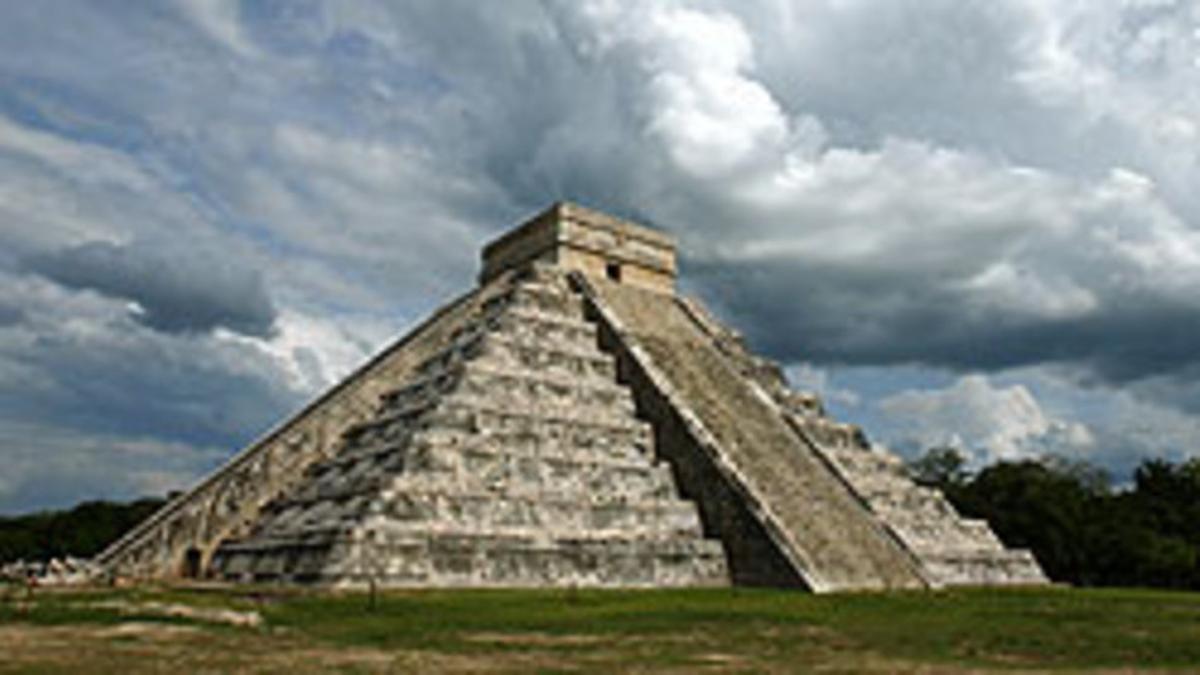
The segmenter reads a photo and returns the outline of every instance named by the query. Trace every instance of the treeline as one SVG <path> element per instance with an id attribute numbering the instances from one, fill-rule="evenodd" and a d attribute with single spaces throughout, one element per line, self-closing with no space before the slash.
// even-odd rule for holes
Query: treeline
<path id="1" fill-rule="evenodd" d="M 117 503 L 105 501 L 91 501 L 82 503 L 67 511 L 49 511 L 13 517 L 0 517 L 0 563 L 18 560 L 41 561 L 68 556 L 91 557 L 162 506 L 165 500 L 157 498 L 144 498 L 128 503 Z"/>
<path id="2" fill-rule="evenodd" d="M 1146 460 L 1135 470 L 1132 485 L 1114 488 L 1106 472 L 1091 465 L 1052 457 L 1034 461 L 998 462 L 970 475 L 964 468 L 963 458 L 953 449 L 942 448 L 931 450 L 909 466 L 917 482 L 940 488 L 963 515 L 986 519 L 1006 545 L 1031 549 L 1051 579 L 1081 586 L 1148 586 L 1200 590 L 1200 458 L 1178 463 L 1159 460 Z"/>
<path id="3" fill-rule="evenodd" d="M 1105 472 L 1091 465 L 1051 457 L 1033 461 L 995 463 L 973 474 L 966 470 L 963 457 L 954 449 L 935 448 L 908 466 L 917 482 L 941 489 L 963 516 L 986 519 L 1006 545 L 1030 549 L 1053 580 L 1084 586 L 1120 585 L 1200 589 L 1200 458 L 1176 464 L 1161 460 L 1146 460 L 1135 471 L 1132 484 L 1115 489 Z M 69 510 L 0 518 L 0 562 L 92 556 L 163 505 L 163 499 L 147 498 L 128 503 L 88 501 Z"/>

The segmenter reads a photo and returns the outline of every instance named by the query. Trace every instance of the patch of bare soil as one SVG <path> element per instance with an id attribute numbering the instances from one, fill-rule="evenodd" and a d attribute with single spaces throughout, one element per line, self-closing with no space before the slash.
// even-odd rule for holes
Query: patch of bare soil
<path id="1" fill-rule="evenodd" d="M 73 625 L 44 627 L 15 624 L 0 626 L 0 673 L 45 672 L 119 674 L 150 672 L 282 672 L 299 675 L 345 671 L 372 673 L 452 672 L 469 673 L 511 673 L 570 668 L 560 655 L 536 650 L 479 654 L 448 654 L 429 651 L 352 648 L 322 645 L 287 634 L 266 630 L 231 630 L 227 628 L 134 621 L 110 625 Z"/>
<path id="2" fill-rule="evenodd" d="M 181 635 L 197 633 L 200 629 L 195 626 L 132 621 L 123 623 L 97 630 L 95 634 L 98 638 L 141 639 L 174 639 Z"/>
<path id="3" fill-rule="evenodd" d="M 603 636 L 593 635 L 558 634 L 536 633 L 505 633 L 486 632 L 464 635 L 463 640 L 467 642 L 493 644 L 502 644 L 526 646 L 570 646 L 593 645 L 612 640 Z"/>
<path id="4" fill-rule="evenodd" d="M 25 672 L 36 669 L 40 672 L 88 673 L 195 672 L 286 672 L 300 674 L 346 669 L 369 672 L 391 672 L 394 655 L 366 650 L 317 649 L 261 631 L 235 631 L 198 626 L 132 621 L 111 625 L 74 625 L 47 627 L 20 625 L 0 625 L 0 672 Z"/>
<path id="5" fill-rule="evenodd" d="M 869 652 L 819 650 L 782 659 L 779 654 L 763 654 L 734 650 L 704 635 L 646 636 L 557 635 L 540 633 L 476 633 L 463 637 L 474 648 L 467 653 L 446 653 L 423 650 L 386 650 L 322 645 L 291 632 L 267 629 L 234 629 L 224 625 L 186 625 L 129 620 L 115 625 L 73 625 L 42 627 L 19 624 L 0 624 L 0 673 L 17 672 L 111 673 L 123 675 L 146 672 L 283 672 L 293 675 L 346 671 L 372 673 L 511 673 L 547 670 L 589 672 L 731 672 L 908 673 L 924 675 L 1046 672 L 1035 669 L 1007 668 L 996 670 L 964 667 L 953 664 L 926 664 L 897 661 Z M 662 649 L 678 649 L 682 642 L 688 642 L 686 664 L 664 664 L 655 659 Z M 1161 671 L 1129 669 L 1085 670 L 1106 675 Z"/>
<path id="6" fill-rule="evenodd" d="M 146 602 L 130 602 L 115 600 L 89 604 L 93 608 L 110 609 L 126 615 L 133 614 L 179 618 L 251 628 L 261 626 L 263 622 L 260 614 L 256 611 L 239 611 L 221 608 L 199 607 L 178 603 Z"/>

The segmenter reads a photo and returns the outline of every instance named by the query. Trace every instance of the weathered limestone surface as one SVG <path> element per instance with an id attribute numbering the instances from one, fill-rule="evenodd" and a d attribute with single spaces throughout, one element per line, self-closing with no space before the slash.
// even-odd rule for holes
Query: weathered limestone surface
<path id="1" fill-rule="evenodd" d="M 675 247 L 671 238 L 657 231 L 590 209 L 568 203 L 558 203 L 487 245 L 483 251 L 480 281 L 485 283 L 504 271 L 518 268 L 537 262 L 555 265 L 565 269 L 579 270 L 596 277 L 603 278 L 611 274 L 619 278 L 623 284 L 669 293 L 673 291 L 676 272 Z"/>
<path id="2" fill-rule="evenodd" d="M 985 521 L 963 518 L 938 490 L 917 485 L 906 473 L 902 460 L 884 449 L 873 447 L 857 427 L 836 422 L 813 412 L 812 406 L 806 405 L 788 412 L 794 424 L 828 460 L 831 466 L 854 490 L 886 527 L 920 560 L 928 575 L 938 585 L 978 585 L 1039 584 L 1048 582 L 1033 556 L 1026 550 L 1006 549 Z"/>
<path id="3" fill-rule="evenodd" d="M 195 576 L 208 567 L 213 552 L 224 539 L 245 533 L 258 516 L 259 510 L 271 500 L 294 489 L 311 464 L 336 452 L 343 429 L 367 418 L 375 411 L 380 394 L 407 378 L 415 367 L 444 346 L 449 336 L 507 283 L 499 278 L 438 310 L 425 322 L 299 412 L 233 457 L 229 462 L 108 547 L 94 559 L 107 573 L 127 577 L 155 577 Z"/>
<path id="4" fill-rule="evenodd" d="M 896 457 L 870 446 L 861 430 L 829 419 L 816 396 L 790 390 L 778 365 L 749 353 L 738 337 L 695 302 L 675 295 L 675 244 L 661 233 L 573 204 L 557 204 L 485 248 L 479 288 L 460 298 L 108 548 L 95 560 L 107 573 L 133 577 L 214 576 L 226 579 L 348 585 L 438 586 L 591 585 L 597 586 L 742 584 L 801 587 L 816 591 L 935 587 L 960 584 L 1045 583 L 1045 579 L 1030 553 L 1005 549 L 985 523 L 961 518 L 940 493 L 912 484 Z"/>
<path id="5" fill-rule="evenodd" d="M 598 349 L 595 327 L 583 320 L 581 299 L 570 291 L 560 270 L 538 266 L 493 299 L 402 385 L 382 396 L 382 406 L 372 418 L 348 429 L 340 452 L 309 467 L 305 481 L 267 506 L 249 536 L 222 544 L 212 565 L 220 577 L 258 581 L 281 580 L 353 586 L 370 580 L 392 586 L 637 585 L 667 586 L 729 583 L 720 541 L 705 540 L 695 506 L 679 498 L 668 465 L 655 460 L 649 425 L 637 418 L 630 390 L 617 384 L 613 358 Z"/>
<path id="6" fill-rule="evenodd" d="M 601 322 L 609 326 L 635 368 L 651 372 L 652 386 L 664 391 L 672 406 L 691 419 L 691 438 L 681 441 L 710 446 L 708 453 L 724 476 L 747 501 L 781 556 L 789 561 L 805 585 L 816 591 L 883 588 L 913 588 L 927 586 L 918 563 L 889 534 L 853 494 L 787 424 L 775 403 L 736 371 L 674 297 L 579 276 L 591 290 L 590 298 Z M 738 533 L 722 533 L 723 539 Z"/>
<path id="7" fill-rule="evenodd" d="M 739 335 L 718 323 L 698 302 L 680 298 L 680 304 L 741 376 L 754 383 L 779 404 L 782 415 L 802 439 L 822 457 L 830 470 L 843 481 L 897 541 L 919 560 L 923 576 L 932 586 L 1042 584 L 1048 582 L 1033 556 L 1026 550 L 1006 549 L 985 521 L 962 518 L 939 491 L 917 485 L 909 477 L 900 458 L 884 449 L 870 444 L 861 428 L 830 419 L 816 394 L 791 391 L 778 365 L 749 353 Z"/>

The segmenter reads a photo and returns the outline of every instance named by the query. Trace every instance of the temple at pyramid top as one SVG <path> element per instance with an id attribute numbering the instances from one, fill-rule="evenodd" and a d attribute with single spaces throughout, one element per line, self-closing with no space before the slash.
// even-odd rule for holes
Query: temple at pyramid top
<path id="1" fill-rule="evenodd" d="M 480 282 L 487 283 L 506 270 L 522 267 L 536 261 L 553 264 L 565 270 L 576 270 L 590 276 L 650 290 L 673 293 L 676 274 L 675 242 L 670 236 L 620 218 L 567 202 L 558 202 L 490 243 L 483 249 Z"/>

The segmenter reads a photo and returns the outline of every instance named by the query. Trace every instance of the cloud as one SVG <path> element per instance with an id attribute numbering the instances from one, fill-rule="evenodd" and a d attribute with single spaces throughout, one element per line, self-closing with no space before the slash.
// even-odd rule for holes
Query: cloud
<path id="1" fill-rule="evenodd" d="M 252 42 L 247 39 L 240 18 L 239 3 L 234 0 L 185 0 L 178 6 L 191 21 L 207 36 L 222 45 L 243 56 L 254 56 L 258 51 Z"/>
<path id="2" fill-rule="evenodd" d="M 0 513 L 14 513 L 36 504 L 40 508 L 69 508 L 83 499 L 129 499 L 145 496 L 164 496 L 168 491 L 186 488 L 202 475 L 219 465 L 227 455 L 227 450 L 219 447 L 197 448 L 185 444 L 165 442 L 150 438 L 86 434 L 9 422 L 0 428 L 0 447 L 4 453 L 5 470 L 0 479 Z"/>
<path id="3" fill-rule="evenodd" d="M 1089 450 L 1095 443 L 1092 433 L 1083 424 L 1053 419 L 1047 415 L 1026 386 L 995 387 L 985 375 L 966 375 L 944 389 L 909 390 L 881 399 L 879 407 L 898 429 L 895 435 L 901 445 L 918 452 L 931 447 L 945 445 L 962 449 L 977 465 L 998 460 L 1013 460 L 1040 456 L 1047 453 L 1064 453 L 1073 455 Z"/>
<path id="4" fill-rule="evenodd" d="M 1163 100 L 1147 80 L 1129 77 L 1119 57 L 1100 56 L 1064 26 L 1078 18 L 1074 8 L 1028 4 L 895 3 L 881 9 L 860 3 L 584 3 L 546 3 L 544 14 L 524 8 L 506 17 L 455 2 L 433 9 L 400 9 L 371 28 L 344 12 L 338 30 L 359 30 L 425 58 L 442 84 L 437 106 L 462 113 L 438 117 L 424 131 L 529 209 L 565 194 L 675 230 L 683 243 L 685 282 L 745 329 L 754 343 L 780 359 L 853 364 L 918 364 L 967 370 L 1069 362 L 1114 385 L 1154 376 L 1195 358 L 1195 351 L 1164 334 L 1185 335 L 1200 322 L 1194 294 L 1200 251 L 1190 193 L 1177 189 L 1179 170 L 1198 179 L 1193 150 L 1144 133 L 1152 112 L 1131 99 Z M 1098 72 L 1096 88 L 1050 96 L 1043 84 L 1051 73 L 1068 82 L 1072 60 Z M 1167 60 L 1159 76 L 1177 84 L 1195 81 L 1195 69 Z M 1095 11 L 1099 25 L 1125 25 L 1127 11 Z M 455 138 L 485 139 L 466 152 Z M 588 82 L 588 97 L 578 97 L 579 82 Z M 487 24 L 486 38 L 467 40 Z M 1156 161 L 1170 154 L 1173 168 Z"/>
<path id="5" fill-rule="evenodd" d="M 0 329 L 0 427 L 10 423 L 112 435 L 127 434 L 201 446 L 224 445 L 232 449 L 266 429 L 275 420 L 298 405 L 311 391 L 294 387 L 287 376 L 287 366 L 264 349 L 262 338 L 229 339 L 226 332 L 176 334 L 150 329 L 130 316 L 125 302 L 63 287 L 38 277 L 0 273 L 0 279 L 12 304 L 21 309 L 23 321 Z"/>
<path id="6" fill-rule="evenodd" d="M 965 370 L 1069 361 L 1117 384 L 1160 373 L 1196 358 L 1195 351 L 1163 334 L 1184 335 L 1200 327 L 1200 310 L 1190 289 L 1199 281 L 1200 235 L 1154 177 L 1118 164 L 1099 175 L 1015 163 L 933 120 L 921 127 L 916 106 L 907 122 L 867 117 L 853 133 L 835 119 L 818 118 L 801 91 L 789 101 L 772 86 L 778 73 L 760 76 L 754 64 L 780 58 L 755 47 L 787 49 L 771 39 L 753 43 L 740 19 L 717 9 L 696 14 L 671 2 L 622 13 L 613 4 L 585 5 L 570 26 L 613 52 L 622 49 L 623 80 L 641 88 L 632 131 L 660 148 L 667 163 L 645 177 L 671 198 L 639 205 L 656 221 L 680 226 L 693 283 L 746 329 L 754 342 L 782 359 L 865 364 L 923 363 Z M 1051 40 L 1038 12 L 983 9 L 940 3 L 931 12 L 975 27 L 970 34 L 982 43 L 972 54 L 993 77 L 971 85 L 996 87 L 991 98 L 1030 115 L 1055 119 L 1035 93 L 1012 82 L 1055 58 L 1025 47 Z M 925 31 L 897 43 L 899 67 L 916 95 L 938 94 L 937 83 L 917 82 L 917 75 L 949 69 L 927 16 L 885 11 L 882 28 L 888 37 L 921 22 Z M 889 61 L 854 59 L 845 46 L 818 39 L 805 44 L 810 61 L 795 62 L 803 76 L 819 66 L 834 71 L 844 58 L 864 72 L 838 75 L 859 94 L 898 70 Z M 827 19 L 858 33 L 878 26 L 848 3 L 846 12 L 829 11 Z M 716 31 L 728 36 L 722 47 L 697 48 Z M 939 98 L 942 113 L 970 109 Z M 710 122 L 723 133 L 690 133 Z M 585 57 L 596 51 L 585 41 L 576 41 Z M 948 73 L 963 83 L 979 74 Z M 836 101 L 840 90 L 829 89 L 825 105 Z M 662 134 L 664 118 L 676 133 Z M 757 113 L 738 114 L 740 104 Z"/>
<path id="7" fill-rule="evenodd" d="M 788 367 L 785 372 L 790 386 L 800 391 L 810 392 L 818 394 L 827 405 L 831 404 L 848 408 L 854 408 L 862 404 L 862 397 L 852 389 L 834 386 L 828 372 L 807 363 L 800 363 Z"/>
<path id="8" fill-rule="evenodd" d="M 90 289 L 135 303 L 137 319 L 150 327 L 169 332 L 203 332 L 221 327 L 247 335 L 269 337 L 273 332 L 277 311 L 268 297 L 260 273 L 231 265 L 228 261 L 199 255 L 174 257 L 169 252 L 114 245 L 104 242 L 92 242 L 32 258 L 27 263 L 27 268 L 68 287 L 80 289 Z"/>
<path id="9" fill-rule="evenodd" d="M 18 307 L 9 304 L 3 300 L 0 300 L 0 328 L 17 325 L 23 322 L 26 318 L 25 313 Z"/>
<path id="10" fill-rule="evenodd" d="M 622 2 L 254 3 L 202 0 L 167 9 L 10 3 L 0 15 L 0 237 L 0 397 L 9 416 L 99 433 L 205 448 L 246 437 L 473 281 L 479 245 L 554 199 L 571 198 L 670 230 L 681 239 L 683 283 L 805 381 L 861 415 L 878 415 L 877 401 L 908 390 L 993 401 L 1011 417 L 945 421 L 1011 452 L 1029 452 L 1054 435 L 1055 423 L 1083 423 L 1095 437 L 1094 455 L 1119 462 L 1148 451 L 1155 432 L 1120 414 L 1126 435 L 1076 411 L 1139 404 L 1176 430 L 1200 412 L 1200 362 L 1189 338 L 1200 333 L 1200 192 L 1198 9 L 1188 2 L 1077 3 L 1071 0 L 836 2 Z M 1062 409 L 1049 407 L 1045 372 L 1068 383 Z M 896 387 L 842 385 L 839 372 L 866 372 Z M 1033 398 L 1049 430 L 1015 404 L 1019 385 Z M 987 387 L 954 389 L 963 373 L 985 373 Z"/>

